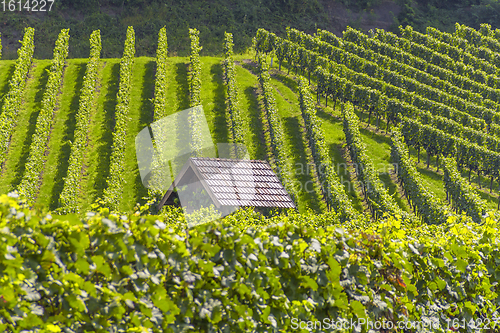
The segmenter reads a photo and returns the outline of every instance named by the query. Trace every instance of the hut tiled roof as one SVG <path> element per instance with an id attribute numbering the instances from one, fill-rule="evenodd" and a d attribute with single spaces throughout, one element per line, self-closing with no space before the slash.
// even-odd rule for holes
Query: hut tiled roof
<path id="1" fill-rule="evenodd" d="M 267 161 L 257 160 L 241 160 L 214 158 L 193 158 L 189 159 L 186 165 L 183 169 L 185 171 L 190 166 L 197 175 L 200 181 L 208 191 L 216 206 L 264 207 L 295 208 L 295 204 L 283 187 L 277 176 L 275 175 Z M 181 171 L 173 185 L 180 182 L 184 171 Z"/>
<path id="2" fill-rule="evenodd" d="M 192 162 L 197 168 L 221 205 L 236 206 L 270 207 L 289 208 L 295 208 L 295 205 L 272 170 L 268 162 L 259 160 L 240 160 L 205 158 L 191 158 Z"/>

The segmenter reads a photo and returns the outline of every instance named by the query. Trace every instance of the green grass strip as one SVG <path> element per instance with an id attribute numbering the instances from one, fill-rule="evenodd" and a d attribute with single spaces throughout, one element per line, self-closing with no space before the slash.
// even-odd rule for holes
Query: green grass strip
<path id="1" fill-rule="evenodd" d="M 22 178 L 29 152 L 29 148 L 31 144 L 35 130 L 36 120 L 40 110 L 44 87 L 46 86 L 51 60 L 35 60 L 31 69 L 25 88 L 26 91 L 22 101 L 16 126 L 13 131 L 10 143 L 9 149 L 6 154 L 5 161 L 0 179 L 0 193 L 6 193 L 14 190 L 20 182 Z"/>
<path id="2" fill-rule="evenodd" d="M 124 152 L 124 169 L 123 176 L 124 182 L 123 187 L 122 198 L 120 204 L 121 211 L 131 211 L 138 202 L 144 202 L 143 198 L 148 197 L 148 192 L 146 187 L 142 183 L 138 167 L 135 143 L 135 139 L 140 130 L 151 124 L 154 105 L 152 102 L 155 86 L 155 66 L 156 62 L 153 58 L 147 57 L 134 58 L 134 64 L 131 75 L 131 87 L 129 111 L 127 126 L 126 141 Z"/>
<path id="3" fill-rule="evenodd" d="M 244 142 L 252 159 L 265 159 L 266 154 L 266 150 L 263 132 L 263 124 L 260 116 L 257 93 L 258 80 L 256 76 L 246 69 L 240 66 L 236 66 L 235 73 L 236 77 L 237 89 L 241 92 L 238 96 L 238 103 L 241 109 L 241 114 L 244 136 Z"/>
<path id="4" fill-rule="evenodd" d="M 35 206 L 44 209 L 56 210 L 59 206 L 59 198 L 64 185 L 64 180 L 67 174 L 71 149 L 71 145 L 74 138 L 76 123 L 76 119 L 79 108 L 80 93 L 83 89 L 83 85 L 88 59 L 68 59 L 64 74 L 62 86 L 58 103 L 58 107 L 57 116 L 55 117 L 48 145 L 48 150 L 42 182 L 36 201 Z M 79 194 L 80 201 L 83 195 Z"/>
<path id="5" fill-rule="evenodd" d="M 103 192 L 107 185 L 107 179 L 110 171 L 109 167 L 111 152 L 111 148 L 113 144 L 114 111 L 116 107 L 119 84 L 120 59 L 102 59 L 103 67 L 100 74 L 100 83 L 98 87 L 99 92 L 96 104 L 96 109 L 92 115 L 89 130 L 89 144 L 85 158 L 82 179 L 82 192 L 86 194 L 82 197 L 81 211 L 89 210 L 94 202 L 103 195 Z"/>

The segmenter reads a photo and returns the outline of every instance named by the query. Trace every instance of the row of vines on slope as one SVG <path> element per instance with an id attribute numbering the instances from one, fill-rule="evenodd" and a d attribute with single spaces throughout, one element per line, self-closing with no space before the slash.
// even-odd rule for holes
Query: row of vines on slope
<path id="1" fill-rule="evenodd" d="M 399 129 L 395 128 L 392 134 L 391 156 L 396 168 L 397 175 L 402 185 L 406 197 L 409 203 L 413 208 L 414 213 L 421 217 L 424 222 L 430 224 L 439 224 L 445 222 L 449 214 L 445 209 L 445 205 L 428 190 L 423 182 L 421 177 L 415 167 L 415 163 L 410 157 L 409 152 L 402 135 Z"/>
<path id="2" fill-rule="evenodd" d="M 13 75 L 9 82 L 9 89 L 7 94 L 4 98 L 3 104 L 0 113 L 0 166 L 6 159 L 8 150 L 13 129 L 17 122 L 17 118 L 21 105 L 21 101 L 24 95 L 27 77 L 33 59 L 34 45 L 34 28 L 26 28 L 23 39 L 21 42 L 22 46 L 17 52 L 18 54 Z"/>
<path id="3" fill-rule="evenodd" d="M 398 93 L 392 98 L 388 98 L 383 90 L 384 84 L 373 79 L 365 74 L 355 74 L 349 78 L 355 82 L 360 82 L 359 86 L 346 79 L 340 78 L 334 74 L 329 74 L 318 68 L 315 72 L 318 83 L 318 93 L 332 94 L 335 99 L 351 100 L 363 104 L 370 112 L 375 111 L 378 117 L 384 112 L 388 121 L 397 122 L 401 115 L 421 117 L 427 122 L 437 124 L 443 128 L 453 129 L 455 135 L 469 137 L 474 142 L 494 150 L 499 149 L 499 139 L 483 133 L 486 124 L 483 120 L 473 117 L 454 108 L 442 107 L 435 103 L 429 103 L 434 106 L 433 111 L 439 116 L 435 116 L 427 111 L 422 111 L 428 103 L 422 98 L 406 92 L 402 89 L 393 87 Z M 259 41 L 260 50 L 267 51 L 271 48 L 279 49 L 280 45 L 286 45 L 287 41 L 259 29 L 260 36 Z M 331 68 L 332 64 L 320 56 L 315 63 L 323 63 Z M 377 90 L 364 87 L 368 82 L 372 82 Z M 314 63 L 306 66 L 310 70 Z M 412 101 L 412 106 L 404 101 Z M 442 117 L 450 118 L 455 121 L 450 121 Z M 281 56 L 287 55 L 286 51 Z M 311 59 L 315 54 L 310 54 Z M 285 49 L 291 50 L 291 46 Z"/>
<path id="4" fill-rule="evenodd" d="M 344 96 L 365 103 L 371 102 L 370 111 L 375 110 L 386 112 L 388 119 L 393 121 L 399 119 L 394 115 L 388 114 L 387 111 L 400 113 L 412 113 L 407 116 L 420 117 L 423 113 L 419 109 L 413 108 L 410 110 L 396 99 L 388 100 L 380 94 L 369 91 L 361 86 L 355 86 L 356 90 L 352 89 L 353 85 L 347 81 L 344 81 L 342 86 L 333 87 L 331 91 L 341 94 L 343 92 Z M 488 145 L 492 144 L 496 150 L 496 139 L 482 134 L 478 131 L 471 131 L 462 127 L 458 124 L 434 117 L 429 115 L 422 118 L 426 121 L 447 128 L 452 128 L 463 135 L 473 134 L 473 137 L 478 143 Z M 464 114 L 457 110 L 445 107 L 445 108 L 437 108 L 433 111 L 440 111 L 443 116 L 447 116 L 461 121 L 463 125 L 467 125 L 480 130 L 485 127 L 484 120 L 477 119 Z M 278 49 L 277 44 L 285 44 L 288 42 L 262 29 L 259 29 L 256 40 L 259 51 L 268 52 L 273 49 Z M 307 67 L 310 71 L 313 64 L 323 64 L 333 69 L 336 66 L 326 59 L 319 57 L 314 53 L 309 53 L 311 61 L 306 61 Z M 365 74 L 359 74 L 353 77 L 360 77 L 359 83 L 364 84 L 374 80 Z M 494 167 L 488 167 L 485 171 L 494 176 L 498 171 L 497 162 L 492 162 L 488 165 L 494 164 Z M 466 153 L 466 157 L 467 165 L 477 170 L 474 166 L 478 163 L 469 158 L 470 154 Z M 417 97 L 411 94 L 407 94 L 400 88 L 403 97 L 415 100 L 412 102 L 418 101 Z M 322 78 L 318 77 L 318 87 L 325 86 L 321 82 Z M 484 155 L 491 155 L 493 152 L 483 149 Z M 422 107 L 419 102 L 414 105 Z M 468 147 L 475 146 L 467 143 Z M 290 51 L 284 55 L 293 53 Z M 445 113 L 451 110 L 453 113 Z M 298 50 L 304 49 L 299 46 Z"/>
<path id="5" fill-rule="evenodd" d="M 406 214 L 402 211 L 394 200 L 389 194 L 387 189 L 379 178 L 375 168 L 371 160 L 366 153 L 366 146 L 362 141 L 361 135 L 359 129 L 359 120 L 355 113 L 351 104 L 347 103 L 342 106 L 343 124 L 343 128 L 345 135 L 352 162 L 354 163 L 357 176 L 362 185 L 362 190 L 366 200 L 370 208 L 372 215 L 377 219 L 381 218 L 384 214 L 405 216 Z"/>
<path id="6" fill-rule="evenodd" d="M 277 170 L 277 174 L 284 187 L 294 202 L 297 197 L 296 191 L 293 185 L 290 168 L 288 161 L 283 134 L 284 132 L 277 108 L 272 86 L 270 82 L 271 79 L 268 70 L 268 66 L 263 58 L 259 58 L 259 65 L 258 69 L 259 75 L 259 81 L 262 91 L 264 107 L 271 141 L 270 144 Z"/>
<path id="7" fill-rule="evenodd" d="M 413 55 L 442 68 L 447 69 L 460 75 L 465 76 L 472 80 L 489 86 L 493 88 L 500 88 L 500 79 L 495 75 L 489 74 L 479 69 L 467 65 L 462 62 L 455 61 L 448 56 L 440 53 L 418 43 L 413 43 L 390 32 L 379 29 L 377 29 L 374 38 L 387 44 L 390 44 L 403 50 Z"/>
<path id="8" fill-rule="evenodd" d="M 63 189 L 59 197 L 59 203 L 60 211 L 65 214 L 78 212 L 80 195 L 79 194 L 82 173 L 83 163 L 87 151 L 89 126 L 95 98 L 99 63 L 101 51 L 101 39 L 100 30 L 95 30 L 90 37 L 90 56 L 86 66 L 86 70 L 79 99 L 79 107 L 76 116 L 76 122 L 73 141 L 71 143 L 67 174 L 64 180 Z"/>
<path id="9" fill-rule="evenodd" d="M 483 130 L 488 127 L 485 121 L 458 110 L 409 92 L 404 89 L 388 84 L 380 80 L 373 78 L 365 73 L 358 73 L 351 70 L 340 64 L 338 64 L 318 55 L 316 52 L 308 50 L 296 44 L 283 39 L 263 29 L 259 29 L 257 33 L 257 50 L 261 52 L 269 52 L 273 50 L 284 49 L 283 56 L 290 57 L 295 53 L 302 54 L 300 62 L 303 68 L 310 72 L 316 70 L 318 66 L 324 68 L 333 73 L 350 81 L 355 84 L 366 86 L 379 91 L 387 97 L 402 100 L 417 108 L 428 110 L 432 113 L 451 118 L 465 126 L 478 130 Z M 500 127 L 489 126 L 490 130 L 500 129 Z M 386 113 L 384 108 L 378 108 L 379 112 Z M 291 62 L 292 58 L 287 60 Z"/>
<path id="10" fill-rule="evenodd" d="M 167 112 L 166 97 L 168 80 L 167 79 L 167 73 L 168 45 L 167 36 L 165 27 L 159 30 L 158 39 L 158 45 L 156 57 L 156 67 L 155 88 L 153 117 L 155 121 L 159 120 L 166 116 L 167 116 Z"/>
<path id="11" fill-rule="evenodd" d="M 496 156 L 498 154 L 475 144 L 471 144 L 466 140 L 451 136 L 453 141 L 460 143 L 457 147 L 458 151 L 457 156 L 460 165 L 465 165 L 471 170 L 485 173 L 493 178 L 497 176 L 500 167 L 499 160 Z M 401 108 L 401 104 L 397 99 L 389 100 L 382 98 L 375 93 L 368 91 L 362 87 L 356 91 L 352 90 L 353 84 L 344 82 L 345 86 L 340 89 L 331 89 L 338 93 L 342 93 L 342 89 L 345 96 L 351 97 L 355 100 L 362 101 L 364 96 L 364 103 L 371 102 L 370 110 L 375 109 L 383 112 L 387 111 L 396 112 L 404 111 L 403 115 L 409 111 L 412 113 L 407 115 L 418 118 L 421 111 L 416 108 L 412 110 Z M 288 41 L 282 39 L 260 28 L 257 34 L 257 50 L 264 52 L 269 52 L 274 49 L 278 49 L 280 44 L 285 45 Z M 471 117 L 466 114 L 461 113 L 457 110 L 450 114 L 445 113 L 451 109 L 446 107 L 442 109 L 438 108 L 433 111 L 439 111 L 445 116 L 467 115 L 457 119 L 461 121 L 463 125 L 467 125 L 478 130 L 486 128 L 484 120 Z M 483 144 L 488 144 L 488 137 L 482 137 L 478 131 L 472 132 L 468 130 L 462 129 L 456 124 L 427 116 L 421 118 L 429 122 L 447 128 L 451 125 L 465 136 L 465 134 L 475 134 L 475 139 L 479 140 Z M 310 60 L 306 61 L 309 71 L 313 65 L 325 65 L 329 68 L 335 69 L 335 65 L 326 59 L 318 56 L 313 52 L 308 53 L 305 49 L 296 44 L 292 44 L 299 50 L 305 50 L 303 54 L 310 56 Z M 374 80 L 365 74 L 358 74 L 355 76 L 363 79 L 358 81 L 361 85 Z M 437 154 L 433 150 L 437 143 L 432 140 L 426 148 L 431 155 Z M 417 96 L 407 95 L 402 91 L 402 95 L 417 102 Z M 474 154 L 479 154 L 484 160 L 479 160 Z M 393 104 L 389 107 L 384 106 L 385 101 L 389 102 L 386 105 Z M 283 53 L 288 56 L 292 51 Z M 423 125 L 431 129 L 435 129 L 431 126 Z M 440 146 L 439 152 L 445 149 Z M 418 103 L 414 106 L 423 106 Z M 497 141 L 492 138 L 491 142 Z M 286 49 L 290 50 L 291 46 Z M 321 81 L 318 86 L 322 85 Z M 405 118 L 401 117 L 400 121 Z"/>
<path id="12" fill-rule="evenodd" d="M 363 106 L 370 112 L 370 118 L 373 112 L 378 117 L 385 117 L 388 123 L 392 122 L 395 123 L 400 120 L 401 116 L 407 115 L 416 116 L 425 116 L 428 118 L 445 118 L 456 123 L 461 126 L 466 127 L 470 130 L 481 131 L 485 135 L 489 135 L 483 131 L 487 126 L 486 121 L 471 116 L 455 109 L 443 108 L 437 106 L 429 111 L 419 103 L 417 97 L 412 102 L 405 98 L 389 97 L 381 90 L 372 88 L 364 85 L 362 80 L 358 80 L 352 81 L 333 73 L 329 73 L 319 66 L 314 73 L 317 79 L 317 89 L 318 97 L 323 94 L 327 97 L 332 96 L 333 99 L 352 100 L 358 105 Z"/>
<path id="13" fill-rule="evenodd" d="M 465 179 L 460 174 L 458 170 L 456 161 L 452 158 L 443 158 L 444 175 L 443 179 L 445 188 L 446 189 L 447 199 L 458 212 L 464 211 L 477 223 L 481 222 L 482 215 L 485 213 L 486 208 L 486 204 L 475 191 L 471 185 L 467 183 Z"/>
<path id="14" fill-rule="evenodd" d="M 159 31 L 158 38 L 158 44 L 156 56 L 156 70 L 155 85 L 154 100 L 153 119 L 155 122 L 160 120 L 167 116 L 167 110 L 166 99 L 168 83 L 167 76 L 168 67 L 167 63 L 168 51 L 168 43 L 167 39 L 166 28 L 164 27 Z M 159 196 L 163 194 L 163 188 L 156 184 L 163 184 L 162 180 L 169 178 L 169 173 L 165 168 L 166 164 L 161 155 L 155 153 L 152 163 L 151 188 L 149 188 L 149 194 L 153 196 Z M 163 139 L 165 138 L 164 131 L 172 131 L 173 129 L 158 126 L 157 130 L 161 132 L 155 136 L 154 144 L 157 148 L 164 145 Z"/>
<path id="15" fill-rule="evenodd" d="M 433 99 L 439 98 L 440 101 L 461 110 L 467 110 L 467 108 L 474 107 L 471 103 L 480 108 L 484 107 L 497 112 L 500 108 L 498 101 L 500 97 L 497 90 L 494 90 L 495 94 L 490 95 L 491 99 L 484 99 L 484 96 L 479 93 L 463 89 L 451 83 L 451 82 L 432 75 L 422 70 L 418 69 L 385 55 L 378 53 L 370 48 L 367 36 L 361 32 L 349 27 L 343 33 L 342 48 L 367 60 L 376 63 L 382 67 L 399 74 L 407 78 L 390 78 L 390 80 L 398 80 L 412 88 L 412 90 L 418 90 L 429 95 L 434 95 Z M 320 39 L 332 39 L 327 35 L 331 32 L 318 30 Z M 414 87 L 415 83 L 413 80 L 419 81 L 422 85 Z M 439 91 L 445 92 L 442 95 Z"/>
<path id="16" fill-rule="evenodd" d="M 327 96 L 332 95 L 334 99 L 339 99 L 343 101 L 350 101 L 354 103 L 359 107 L 369 112 L 369 123 L 372 113 L 376 115 L 378 120 L 383 116 L 382 112 L 384 112 L 388 122 L 399 123 L 403 117 L 410 117 L 415 119 L 419 119 L 422 123 L 430 125 L 447 132 L 455 136 L 463 138 L 493 151 L 500 152 L 500 139 L 494 136 L 489 135 L 479 130 L 472 129 L 456 121 L 465 121 L 455 114 L 445 114 L 447 117 L 432 114 L 425 110 L 417 108 L 402 101 L 394 98 L 386 98 L 380 91 L 371 89 L 365 86 L 353 84 L 349 81 L 334 74 L 328 73 L 319 66 L 314 73 L 317 79 L 317 89 L 318 95 L 325 93 Z M 377 126 L 379 126 L 379 121 L 377 122 Z"/>
<path id="17" fill-rule="evenodd" d="M 321 184 L 322 193 L 329 207 L 340 214 L 341 221 L 346 221 L 356 218 L 357 214 L 340 181 L 330 157 L 320 122 L 317 117 L 313 98 L 311 95 L 308 83 L 303 79 L 299 79 L 298 85 L 300 106 L 305 125 L 307 139 Z"/>
<path id="18" fill-rule="evenodd" d="M 190 106 L 193 107 L 201 104 L 201 65 L 200 58 L 199 54 L 202 48 L 199 44 L 199 31 L 196 29 L 189 29 L 189 35 L 191 43 L 190 63 L 189 84 L 189 94 Z"/>
<path id="19" fill-rule="evenodd" d="M 115 111 L 115 126 L 113 132 L 113 143 L 111 148 L 110 169 L 110 173 L 107 180 L 107 186 L 104 191 L 104 200 L 109 207 L 114 210 L 118 209 L 123 192 L 125 155 L 127 127 L 129 120 L 129 102 L 131 86 L 131 75 L 135 52 L 135 33 L 133 27 L 128 26 L 124 49 L 124 53 L 120 63 L 120 73 L 119 90 L 117 96 L 117 103 Z"/>
<path id="20" fill-rule="evenodd" d="M 236 80 L 236 71 L 233 56 L 233 37 L 231 33 L 225 33 L 224 48 L 225 57 L 223 61 L 224 75 L 224 80 L 226 87 L 226 116 L 232 138 L 232 140 L 236 145 L 235 157 L 241 156 L 240 149 L 244 143 L 244 131 L 243 122 L 238 99 L 238 92 Z"/>
<path id="21" fill-rule="evenodd" d="M 57 96 L 60 90 L 63 76 L 64 68 L 69 48 L 69 29 L 63 29 L 60 33 L 54 49 L 54 55 L 50 69 L 47 83 L 41 103 L 41 109 L 37 117 L 35 131 L 29 151 L 24 174 L 18 189 L 20 193 L 25 195 L 29 203 L 33 204 L 37 195 L 40 183 L 40 178 L 45 165 L 45 155 L 54 118 L 57 101 Z"/>
<path id="22" fill-rule="evenodd" d="M 476 171 L 479 177 L 481 173 L 491 177 L 490 188 L 494 178 L 498 178 L 500 173 L 500 154 L 489 150 L 476 144 L 472 144 L 466 140 L 456 137 L 434 127 L 429 125 L 421 124 L 417 119 L 404 118 L 402 124 L 402 132 L 408 145 L 413 147 L 418 150 L 423 147 L 427 152 L 428 156 L 437 156 L 438 160 L 441 155 L 446 156 L 454 156 L 460 168 L 467 167 L 469 170 L 469 181 L 471 171 Z"/>
<path id="23" fill-rule="evenodd" d="M 410 43 L 422 45 L 433 51 L 448 57 L 454 61 L 460 63 L 462 63 L 477 70 L 481 70 L 488 75 L 494 75 L 498 76 L 499 72 L 499 68 L 485 60 L 474 55 L 468 52 L 468 50 L 447 44 L 435 39 L 433 36 L 424 34 L 416 31 L 409 25 L 404 28 L 400 25 L 400 30 L 401 38 L 410 42 Z"/>
<path id="24" fill-rule="evenodd" d="M 431 37 L 435 40 L 445 44 L 449 47 L 453 47 L 459 50 L 464 50 L 468 53 L 473 55 L 478 58 L 483 59 L 491 64 L 495 65 L 498 69 L 500 66 L 500 55 L 480 43 L 479 45 L 475 45 L 467 40 L 452 34 L 444 32 L 432 27 L 427 27 L 426 30 L 427 35 Z M 485 37 L 486 39 L 490 39 L 489 37 Z"/>
<path id="25" fill-rule="evenodd" d="M 203 152 L 202 126 L 201 120 L 203 117 L 203 110 L 201 106 L 201 63 L 199 54 L 202 48 L 199 44 L 199 31 L 196 29 L 189 29 L 189 35 L 191 43 L 190 64 L 189 84 L 190 106 L 191 108 L 189 116 L 189 122 L 191 137 L 191 143 L 190 141 L 191 149 L 195 157 L 202 157 Z"/>
<path id="26" fill-rule="evenodd" d="M 353 29 L 347 29 L 343 39 L 348 39 L 352 42 L 367 49 L 371 50 L 378 54 L 386 56 L 400 64 L 420 71 L 421 77 L 427 83 L 438 88 L 447 90 L 450 94 L 455 95 L 462 96 L 462 98 L 469 99 L 465 92 L 453 88 L 450 84 L 460 89 L 469 91 L 475 94 L 479 94 L 484 98 L 483 103 L 490 106 L 488 100 L 500 103 L 500 89 L 491 87 L 485 84 L 473 80 L 467 77 L 449 69 L 440 67 L 429 62 L 402 49 L 366 35 Z M 317 34 L 320 39 L 333 45 L 337 45 L 341 40 L 330 32 L 319 29 Z M 472 95 L 472 99 L 477 98 Z"/>
<path id="27" fill-rule="evenodd" d="M 470 43 L 469 47 L 471 48 L 475 47 L 479 48 L 484 47 L 496 53 L 500 53 L 500 30 L 498 29 L 493 30 L 490 25 L 485 23 L 481 24 L 479 31 L 467 26 L 456 23 L 455 26 L 455 31 L 453 36 L 458 38 L 463 39 Z"/>
<path id="28" fill-rule="evenodd" d="M 431 101 L 442 104 L 447 107 L 462 110 L 476 117 L 484 119 L 488 123 L 500 121 L 500 113 L 497 113 L 495 105 L 494 110 L 472 103 L 420 82 L 409 77 L 387 69 L 379 64 L 359 56 L 355 53 L 364 53 L 364 49 L 348 41 L 343 41 L 344 48 L 337 47 L 322 41 L 317 38 L 294 29 L 287 29 L 288 36 L 288 40 L 303 47 L 307 50 L 315 52 L 333 61 L 338 64 L 342 64 L 345 66 L 333 69 L 338 72 L 347 70 L 351 76 L 361 73 L 367 75 L 373 79 L 378 79 L 377 85 L 389 96 L 391 95 L 409 98 L 420 96 L 427 103 Z M 290 55 L 294 61 L 304 69 L 311 66 L 311 60 L 307 54 L 298 49 L 293 53 L 293 47 L 290 51 Z"/>
<path id="29" fill-rule="evenodd" d="M 393 59 L 402 66 L 409 66 L 418 70 L 423 74 L 428 73 L 436 77 L 436 81 L 432 78 L 427 77 L 426 82 L 434 86 L 443 88 L 450 83 L 461 89 L 466 89 L 479 94 L 483 97 L 483 104 L 491 108 L 495 109 L 494 105 L 491 101 L 500 102 L 500 90 L 491 88 L 484 84 L 472 80 L 447 69 L 442 68 L 391 45 L 380 41 L 374 38 L 370 38 L 364 34 L 356 31 L 352 29 L 348 29 L 344 35 L 344 38 L 348 38 L 356 44 Z M 334 45 L 337 45 L 342 42 L 339 38 L 329 32 L 318 30 L 318 35 L 320 39 Z M 488 131 L 500 138 L 500 126 L 493 122 L 488 124 Z M 460 91 L 451 86 L 448 92 L 453 95 L 454 94 L 460 95 Z M 431 107 L 426 104 L 425 108 Z M 466 94 L 461 96 L 465 98 Z"/>

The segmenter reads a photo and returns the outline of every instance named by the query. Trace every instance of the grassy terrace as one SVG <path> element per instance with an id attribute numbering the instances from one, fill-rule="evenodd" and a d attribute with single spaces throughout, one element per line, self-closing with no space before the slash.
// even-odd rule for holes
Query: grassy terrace
<path id="1" fill-rule="evenodd" d="M 102 59 L 98 77 L 97 93 L 88 136 L 89 144 L 82 174 L 81 201 L 83 210 L 87 210 L 94 201 L 102 195 L 109 172 L 108 168 L 119 77 L 119 59 Z M 286 147 L 297 186 L 301 189 L 298 200 L 299 211 L 310 209 L 316 212 L 324 210 L 326 206 L 321 196 L 319 186 L 305 138 L 294 72 L 286 76 L 287 69 L 283 63 L 282 72 L 278 72 L 276 62 L 271 72 L 275 95 L 285 133 Z M 52 209 L 57 208 L 59 194 L 61 190 L 68 163 L 70 142 L 73 137 L 75 123 L 73 119 L 77 111 L 86 63 L 86 59 L 69 59 L 65 70 L 62 90 L 58 97 L 58 107 L 48 146 L 46 167 L 41 177 L 42 182 L 36 206 Z M 136 164 L 135 147 L 135 137 L 138 132 L 153 121 L 153 105 L 156 63 L 153 57 L 137 57 L 132 72 L 132 85 L 130 107 L 130 120 L 127 135 L 127 140 L 125 186 L 121 208 L 125 211 L 130 210 L 147 195 L 147 190 L 143 187 Z M 20 116 L 11 141 L 11 147 L 0 177 L 0 192 L 12 191 L 19 182 L 23 172 L 34 126 L 47 80 L 46 70 L 50 64 L 50 60 L 36 60 L 30 72 Z M 252 159 L 267 159 L 268 151 L 257 77 L 252 66 L 251 55 L 236 55 L 236 76 L 245 131 L 245 140 Z M 346 148 L 339 103 L 333 109 L 333 102 L 322 100 L 317 112 L 339 176 L 356 208 L 360 211 L 366 207 L 359 186 L 354 184 L 355 177 Z M 214 142 L 229 142 L 225 115 L 225 88 L 222 78 L 221 57 L 202 57 L 202 103 Z M 368 154 L 379 171 L 380 178 L 403 209 L 408 210 L 406 199 L 401 196 L 400 188 L 391 173 L 390 148 L 390 139 L 384 131 L 375 129 L 375 118 L 368 125 L 366 114 L 358 113 L 362 120 L 361 132 L 368 149 Z M 168 62 L 167 113 L 171 114 L 189 107 L 188 94 L 188 57 L 169 57 Z M 435 160 L 431 158 L 431 167 L 427 170 L 425 152 L 421 152 L 421 161 L 418 168 L 431 191 L 444 201 L 445 195 L 442 179 L 442 170 L 436 171 Z M 0 94 L 6 93 L 15 62 L 9 60 L 0 62 Z M 480 194 L 488 203 L 489 208 L 496 209 L 498 194 L 489 194 L 489 180 L 482 177 Z M 473 182 L 478 183 L 477 174 L 471 176 Z"/>

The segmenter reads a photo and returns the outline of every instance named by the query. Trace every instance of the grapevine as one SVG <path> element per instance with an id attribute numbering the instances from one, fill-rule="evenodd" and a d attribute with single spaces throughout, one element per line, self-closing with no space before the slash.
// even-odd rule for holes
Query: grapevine
<path id="1" fill-rule="evenodd" d="M 26 196 L 30 204 L 34 203 L 39 188 L 41 175 L 45 165 L 45 152 L 47 148 L 50 133 L 53 122 L 55 110 L 57 102 L 57 95 L 61 88 L 65 62 L 68 55 L 69 41 L 69 29 L 63 29 L 59 35 L 54 50 L 54 57 L 50 69 L 47 83 L 41 103 L 41 108 L 36 121 L 36 126 L 34 136 L 31 144 L 24 174 L 18 189 L 20 193 Z"/>
<path id="2" fill-rule="evenodd" d="M 297 198 L 297 194 L 292 182 L 291 173 L 288 161 L 283 134 L 283 127 L 278 112 L 273 92 L 273 89 L 270 83 L 270 76 L 268 70 L 268 66 L 263 57 L 259 57 L 259 82 L 262 90 L 264 106 L 271 140 L 271 146 L 277 170 L 277 175 L 293 201 Z"/>
<path id="3" fill-rule="evenodd" d="M 9 89 L 7 94 L 4 98 L 4 100 L 0 114 L 0 165 L 6 160 L 8 147 L 9 149 L 11 135 L 16 124 L 18 115 L 21 105 L 21 100 L 24 94 L 28 72 L 33 60 L 34 44 L 34 28 L 26 28 L 23 39 L 21 42 L 22 46 L 17 52 L 19 57 L 16 61 L 14 73 L 9 82 Z"/>
<path id="4" fill-rule="evenodd" d="M 327 148 L 323 132 L 316 114 L 314 102 L 310 92 L 309 85 L 303 79 L 299 79 L 298 85 L 299 89 L 299 102 L 306 128 L 307 140 L 311 149 L 313 158 L 319 178 L 323 195 L 329 207 L 335 211 L 341 212 L 341 220 L 345 221 L 355 218 L 357 214 L 348 197 L 343 186 L 340 182 L 334 167 Z"/>
<path id="5" fill-rule="evenodd" d="M 124 175 L 124 160 L 126 145 L 126 139 L 129 109 L 129 104 L 131 85 L 131 75 L 135 52 L 135 33 L 133 27 L 128 26 L 123 56 L 120 63 L 120 73 L 119 90 L 117 96 L 117 103 L 115 111 L 115 126 L 113 132 L 113 144 L 111 148 L 110 169 L 110 173 L 107 179 L 107 186 L 104 191 L 104 200 L 111 209 L 117 210 L 123 193 Z"/>
<path id="6" fill-rule="evenodd" d="M 90 37 L 90 56 L 87 65 L 80 97 L 78 111 L 76 115 L 76 122 L 74 136 L 70 149 L 70 154 L 67 174 L 64 180 L 63 189 L 59 198 L 59 205 L 61 213 L 73 213 L 78 212 L 79 204 L 79 192 L 83 163 L 85 157 L 88 144 L 88 133 L 90 120 L 93 108 L 93 104 L 96 94 L 96 85 L 101 49 L 101 41 L 100 30 L 95 30 Z"/>
<path id="7" fill-rule="evenodd" d="M 224 80 L 226 87 L 226 112 L 227 118 L 233 142 L 236 144 L 244 144 L 244 135 L 243 120 L 241 114 L 238 98 L 238 93 L 236 79 L 236 71 L 233 56 L 233 43 L 232 34 L 228 33 L 225 33 L 224 47 L 225 55 L 225 59 L 223 60 L 224 76 Z M 237 152 L 234 156 L 241 156 Z M 242 146 L 238 145 L 236 149 Z"/>

